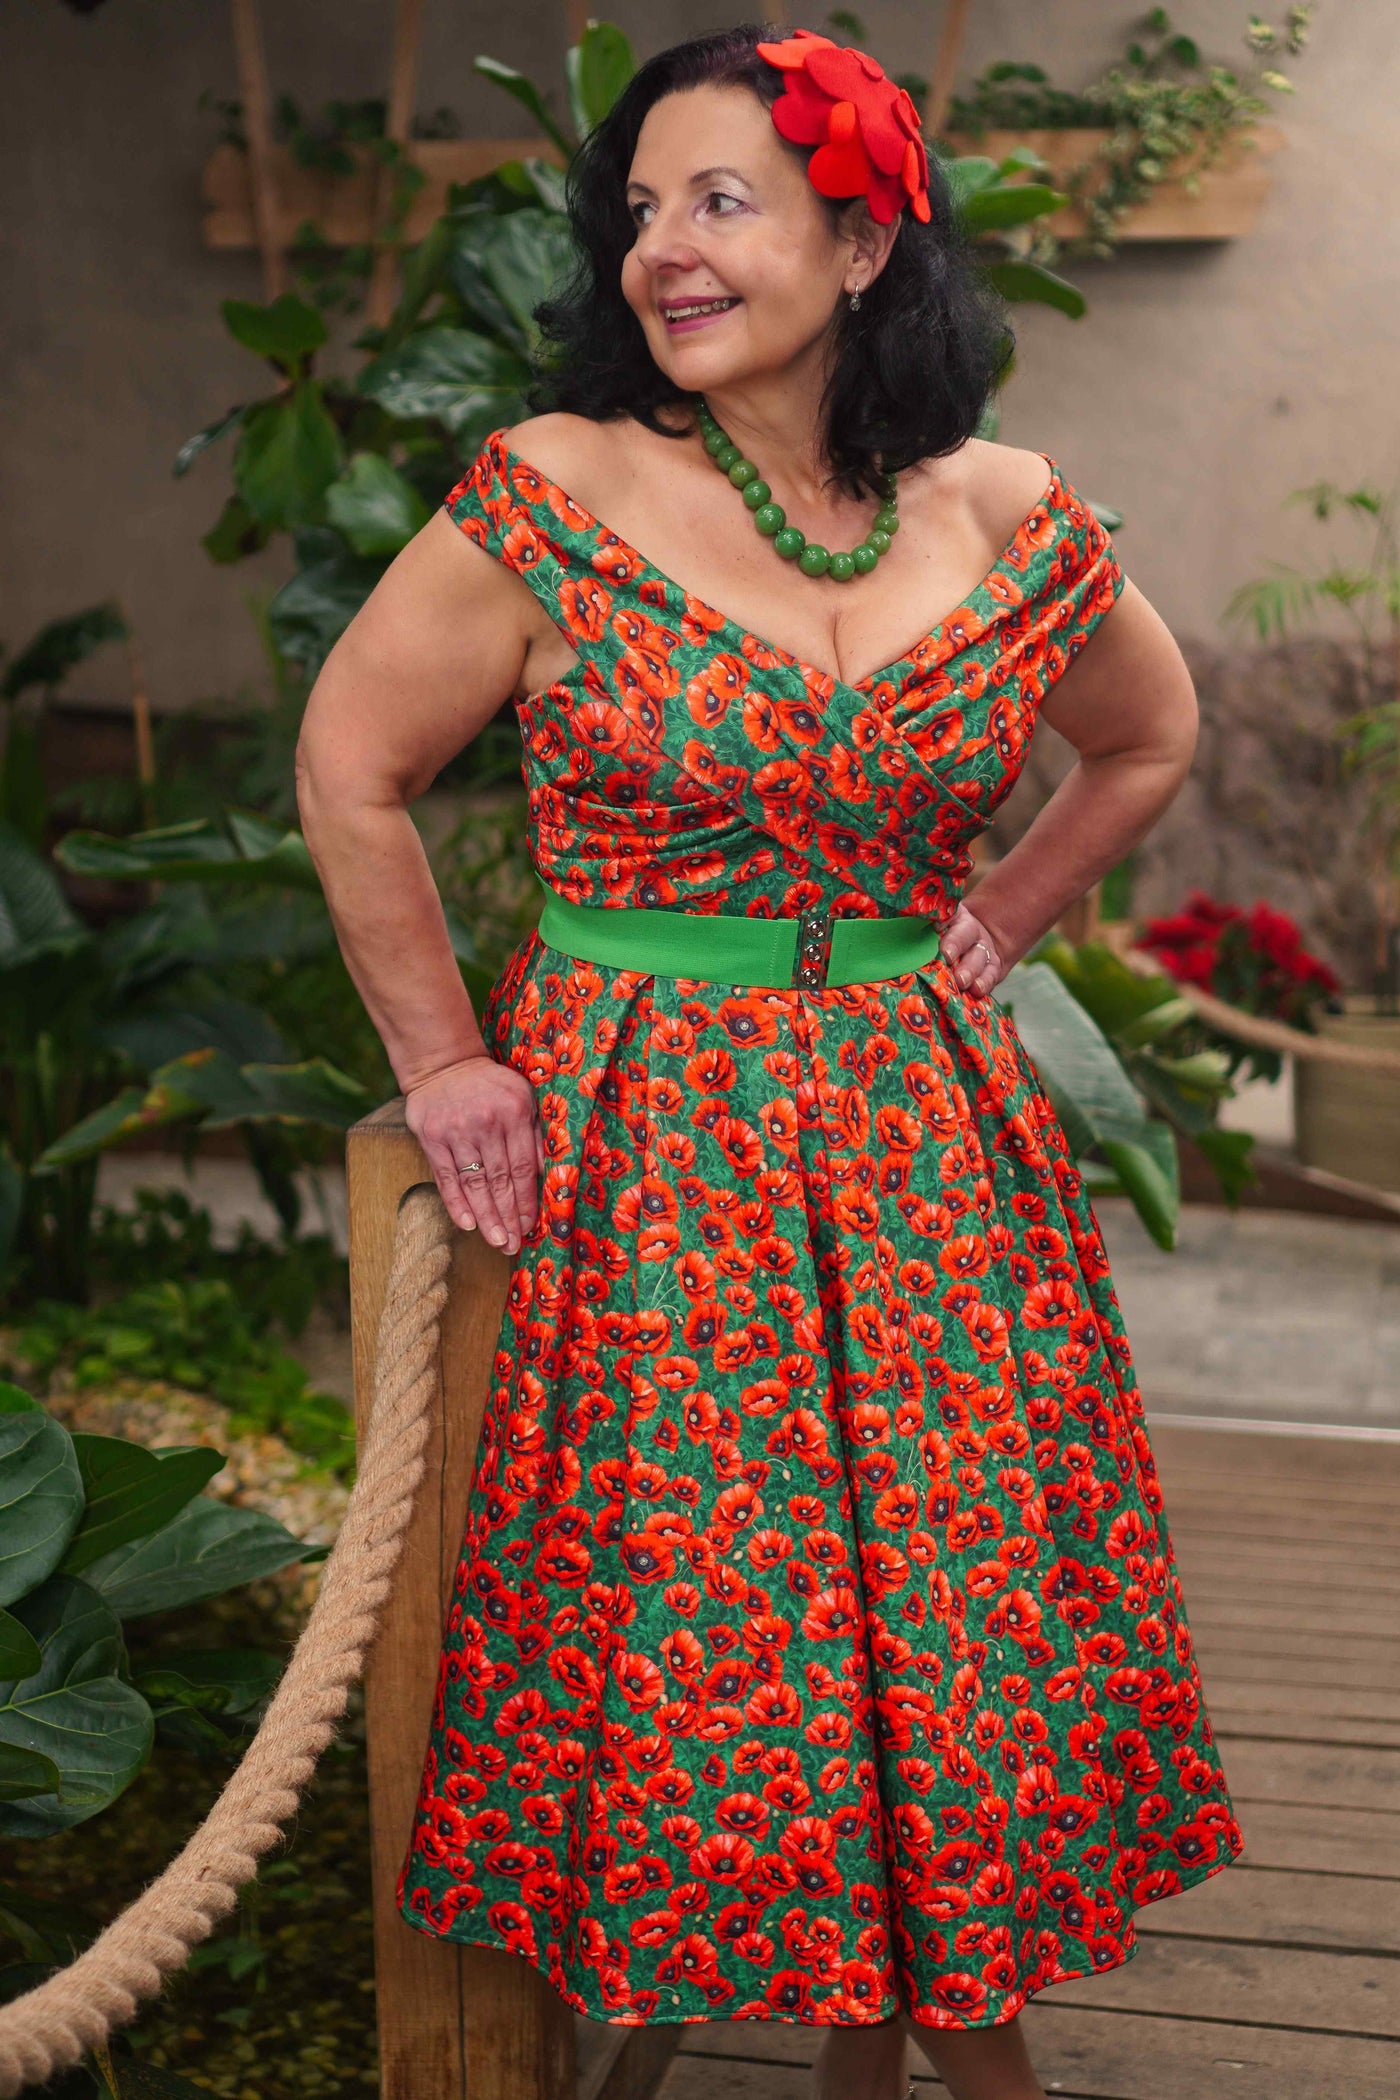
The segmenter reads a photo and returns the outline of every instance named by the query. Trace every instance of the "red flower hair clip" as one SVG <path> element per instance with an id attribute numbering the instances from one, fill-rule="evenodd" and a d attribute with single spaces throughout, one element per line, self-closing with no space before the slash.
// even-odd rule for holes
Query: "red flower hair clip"
<path id="1" fill-rule="evenodd" d="M 835 200 L 865 195 L 874 220 L 887 225 L 906 203 L 919 221 L 929 222 L 928 168 L 919 115 L 908 93 L 889 79 L 877 61 L 859 50 L 839 46 L 815 32 L 799 29 L 782 42 L 757 44 L 758 55 L 784 73 L 784 90 L 770 112 L 778 132 L 792 144 L 816 146 L 807 171 L 818 192 Z"/>

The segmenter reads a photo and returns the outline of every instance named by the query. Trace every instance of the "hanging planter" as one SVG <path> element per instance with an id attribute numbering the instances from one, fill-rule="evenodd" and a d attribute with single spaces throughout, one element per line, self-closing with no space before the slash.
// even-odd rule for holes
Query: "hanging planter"
<path id="1" fill-rule="evenodd" d="M 1251 233 L 1273 182 L 1268 160 L 1285 144 L 1285 134 L 1276 125 L 1260 124 L 1242 129 L 1225 142 L 1210 165 L 1200 166 L 1200 155 L 1186 155 L 1172 164 L 1144 201 L 1128 208 L 1116 225 L 1116 238 L 1123 241 L 1222 240 Z M 1099 159 L 1113 134 L 1109 130 L 1082 127 L 947 133 L 943 142 L 959 154 L 983 155 L 1000 163 L 1013 153 L 1029 151 L 1047 165 L 1052 186 L 1067 191 L 1077 172 Z M 1048 231 L 1064 241 L 1082 238 L 1090 228 L 1081 207 L 1071 203 L 1043 222 Z"/>
<path id="2" fill-rule="evenodd" d="M 273 146 L 269 158 L 274 198 L 274 232 L 279 248 L 289 250 L 304 243 L 304 227 L 314 227 L 318 239 L 332 247 L 354 247 L 381 237 L 386 217 L 381 186 L 386 172 L 382 158 L 368 147 L 346 149 L 355 162 L 353 172 L 343 173 L 301 164 L 287 146 Z M 536 135 L 527 139 L 415 140 L 401 150 L 422 178 L 392 236 L 396 242 L 417 243 L 446 209 L 451 185 L 468 183 L 509 161 L 532 156 L 562 164 L 562 156 L 548 140 Z M 201 185 L 204 245 L 220 251 L 258 247 L 250 158 L 243 148 L 224 141 L 214 150 L 205 166 Z"/>

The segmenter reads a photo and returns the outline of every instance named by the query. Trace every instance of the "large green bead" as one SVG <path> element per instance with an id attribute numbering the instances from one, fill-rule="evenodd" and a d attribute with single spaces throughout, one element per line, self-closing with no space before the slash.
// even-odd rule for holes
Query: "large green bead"
<path id="1" fill-rule="evenodd" d="M 851 579 L 856 572 L 856 564 L 853 554 L 848 551 L 837 551 L 830 556 L 828 572 L 833 581 L 843 582 Z"/>
<path id="2" fill-rule="evenodd" d="M 728 469 L 728 479 L 735 488 L 742 489 L 758 477 L 758 470 L 755 464 L 746 458 L 742 457 Z"/>
<path id="3" fill-rule="evenodd" d="M 891 506 L 882 506 L 877 512 L 873 521 L 873 527 L 892 536 L 898 531 L 899 523 L 897 511 Z"/>
<path id="4" fill-rule="evenodd" d="M 783 527 L 786 521 L 786 515 L 782 506 L 770 501 L 754 513 L 754 523 L 759 533 L 766 537 L 773 538 Z"/>
<path id="5" fill-rule="evenodd" d="M 798 559 L 798 565 L 802 573 L 810 577 L 818 577 L 825 574 L 832 559 L 827 549 L 819 544 L 808 542 Z"/>
<path id="6" fill-rule="evenodd" d="M 704 429 L 703 441 L 704 447 L 711 457 L 717 456 L 730 442 L 725 433 L 715 424 Z"/>
<path id="7" fill-rule="evenodd" d="M 716 464 L 727 475 L 730 469 L 743 458 L 740 448 L 731 442 L 727 442 L 724 448 L 715 455 Z"/>
<path id="8" fill-rule="evenodd" d="M 751 511 L 756 511 L 771 500 L 772 493 L 770 485 L 759 477 L 747 483 L 743 490 L 743 501 Z"/>
<path id="9" fill-rule="evenodd" d="M 874 550 L 877 555 L 882 555 L 887 552 L 891 542 L 890 535 L 877 528 L 872 528 L 868 534 L 864 544 Z"/>
<path id="10" fill-rule="evenodd" d="M 868 543 L 862 543 L 851 550 L 856 571 L 862 575 L 871 573 L 878 565 L 879 552 Z"/>
<path id="11" fill-rule="evenodd" d="M 793 526 L 785 526 L 774 536 L 773 545 L 780 556 L 786 560 L 793 560 L 800 557 L 806 545 L 806 538 L 801 530 Z"/>

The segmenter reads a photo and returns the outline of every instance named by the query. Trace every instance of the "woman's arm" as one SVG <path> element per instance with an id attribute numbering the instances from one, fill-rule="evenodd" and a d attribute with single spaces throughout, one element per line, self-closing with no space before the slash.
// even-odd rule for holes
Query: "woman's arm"
<path id="1" fill-rule="evenodd" d="M 1128 853 L 1174 798 L 1190 766 L 1197 730 L 1196 700 L 1190 674 L 1168 628 L 1130 580 L 1084 650 L 1054 685 L 1040 714 L 1077 749 L 1079 760 L 1020 840 L 971 890 L 943 937 L 943 950 L 961 986 L 985 995 L 1041 937 L 1071 903 Z"/>
<path id="2" fill-rule="evenodd" d="M 476 736 L 520 683 L 539 615 L 522 581 L 473 544 L 440 511 L 399 555 L 328 657 L 309 699 L 297 752 L 298 799 L 307 843 L 318 868 L 343 954 L 405 1094 L 409 1125 L 422 1144 L 451 1217 L 465 1230 L 478 1224 L 491 1242 L 513 1253 L 535 1218 L 542 1153 L 533 1090 L 524 1076 L 490 1057 L 452 952 L 437 890 L 408 807 L 453 755 Z M 462 1177 L 462 1163 L 475 1158 L 484 1170 Z"/>

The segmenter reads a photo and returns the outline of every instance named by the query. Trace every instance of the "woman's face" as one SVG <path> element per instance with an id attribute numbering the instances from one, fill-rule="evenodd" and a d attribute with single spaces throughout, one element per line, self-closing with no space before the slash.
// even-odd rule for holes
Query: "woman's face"
<path id="1" fill-rule="evenodd" d="M 634 154 L 626 194 L 637 235 L 621 269 L 623 294 L 637 315 L 656 364 L 684 391 L 703 391 L 779 374 L 826 337 L 848 279 L 865 285 L 873 273 L 853 237 L 839 237 L 799 158 L 783 145 L 765 105 L 747 88 L 702 87 L 666 96 L 647 113 Z"/>

